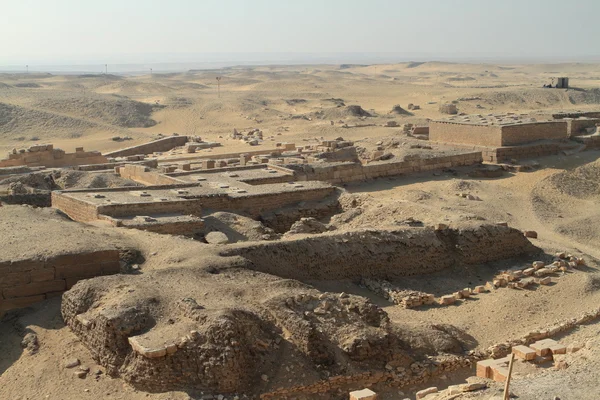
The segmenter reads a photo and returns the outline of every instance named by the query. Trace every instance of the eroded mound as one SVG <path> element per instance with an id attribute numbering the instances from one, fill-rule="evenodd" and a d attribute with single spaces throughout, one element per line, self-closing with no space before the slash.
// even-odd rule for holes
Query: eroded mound
<path id="1" fill-rule="evenodd" d="M 555 231 L 566 236 L 571 237 L 582 243 L 595 245 L 600 234 L 600 228 L 597 222 L 600 221 L 600 159 L 572 170 L 556 173 L 539 182 L 532 191 L 532 202 L 534 210 L 539 219 L 552 225 Z"/>
<path id="2" fill-rule="evenodd" d="M 389 279 L 435 272 L 460 264 L 479 264 L 524 255 L 538 250 L 517 229 L 494 225 L 476 225 L 466 224 L 464 228 L 435 231 L 431 228 L 412 228 L 381 230 L 374 229 L 336 233 L 329 233 L 300 239 L 229 248 L 221 253 L 225 256 L 241 256 L 248 268 L 292 279 L 307 280 L 357 279 L 365 277 Z"/>
<path id="3" fill-rule="evenodd" d="M 319 379 L 319 373 L 334 374 L 352 373 L 366 369 L 384 371 L 387 363 L 397 367 L 408 367 L 412 359 L 402 338 L 412 336 L 390 324 L 386 313 L 363 297 L 322 293 L 301 284 L 247 271 L 230 271 L 220 274 L 212 274 L 200 268 L 172 270 L 141 276 L 104 277 L 80 282 L 63 296 L 62 311 L 64 320 L 90 350 L 94 358 L 107 368 L 109 374 L 121 377 L 135 386 L 148 391 L 164 391 L 183 388 L 225 393 L 239 392 L 250 393 L 284 382 L 286 370 L 294 369 L 296 374 L 304 374 L 313 379 Z M 423 343 L 459 343 L 452 335 L 435 330 L 432 338 L 442 335 L 442 339 L 424 339 Z"/>
<path id="4" fill-rule="evenodd" d="M 288 277 L 307 280 L 371 277 L 381 278 L 421 274 L 439 270 L 458 263 L 473 264 L 519 255 L 536 250 L 519 232 L 508 227 L 487 225 L 454 230 L 436 231 L 427 228 L 384 231 L 369 230 L 339 234 L 322 234 L 296 240 L 232 245 L 220 255 L 217 249 L 180 267 L 152 270 L 140 275 L 107 276 L 79 282 L 63 296 L 62 315 L 67 324 L 90 350 L 95 360 L 104 366 L 109 374 L 121 377 L 135 386 L 150 391 L 164 391 L 182 388 L 222 393 L 258 393 L 289 385 L 289 379 L 307 384 L 332 376 L 349 375 L 407 367 L 418 357 L 459 352 L 472 348 L 467 336 L 453 327 L 432 325 L 413 329 L 391 323 L 386 313 L 364 297 L 342 293 L 322 292 Z"/>

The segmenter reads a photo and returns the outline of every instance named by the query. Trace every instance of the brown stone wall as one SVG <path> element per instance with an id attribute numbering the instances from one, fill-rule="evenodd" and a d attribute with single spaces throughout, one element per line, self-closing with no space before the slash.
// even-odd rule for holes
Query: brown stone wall
<path id="1" fill-rule="evenodd" d="M 477 164 L 483 161 L 481 151 L 476 151 L 469 153 L 430 158 L 414 159 L 392 162 L 382 161 L 363 165 L 359 163 L 346 163 L 315 165 L 310 169 L 296 172 L 296 176 L 298 180 L 316 180 L 339 184 L 355 182 L 384 177 L 400 175 L 405 175 L 441 169 Z"/>
<path id="2" fill-rule="evenodd" d="M 567 131 L 567 121 L 553 121 L 551 122 L 542 122 L 502 126 L 501 129 L 502 140 L 500 146 L 510 146 L 533 142 L 539 140 L 564 139 L 568 138 Z"/>
<path id="3" fill-rule="evenodd" d="M 105 156 L 110 157 L 121 157 L 144 154 L 151 154 L 155 152 L 161 152 L 168 151 L 176 147 L 185 145 L 188 141 L 188 136 L 171 136 L 165 138 L 159 139 L 148 143 L 130 147 L 112 152 L 106 153 Z"/>
<path id="4" fill-rule="evenodd" d="M 485 146 L 502 146 L 502 132 L 500 126 L 494 125 L 486 125 L 464 124 L 441 121 L 431 121 L 429 127 L 429 140 L 438 142 L 453 143 L 469 144 Z"/>
<path id="5" fill-rule="evenodd" d="M 170 185 L 184 183 L 185 182 L 169 176 L 152 171 L 147 167 L 142 165 L 128 164 L 118 168 L 119 173 L 121 177 L 128 179 L 147 185 Z"/>
<path id="6" fill-rule="evenodd" d="M 41 166 L 53 168 L 90 164 L 108 163 L 108 159 L 99 152 L 91 151 L 93 152 L 78 151 L 74 153 L 65 153 L 60 150 L 51 148 L 50 150 L 20 153 L 16 154 L 9 154 L 9 158 L 5 160 L 0 160 L 0 167 L 29 166 Z"/>
<path id="7" fill-rule="evenodd" d="M 51 196 L 52 202 L 52 206 L 60 210 L 69 216 L 71 219 L 82 222 L 89 222 L 98 219 L 98 211 L 95 205 L 78 200 L 71 197 L 66 193 L 62 193 L 58 191 L 53 191 Z"/>
<path id="8" fill-rule="evenodd" d="M 101 214 L 113 217 L 119 217 L 141 215 L 145 215 L 168 214 L 172 213 L 177 214 L 186 214 L 201 215 L 202 205 L 201 199 L 194 199 L 190 200 L 180 199 L 182 200 L 154 202 L 140 203 L 126 203 L 101 205 L 97 206 L 97 214 Z"/>
<path id="9" fill-rule="evenodd" d="M 70 288 L 79 280 L 96 276 L 120 273 L 119 250 L 105 250 L 81 254 L 67 254 L 48 259 L 32 259 L 16 261 L 8 261 L 0 262 L 0 313 L 8 310 L 27 306 L 53 296 L 59 295 Z"/>
<path id="10" fill-rule="evenodd" d="M 593 128 L 600 123 L 600 118 L 588 118 L 584 119 L 566 119 L 568 126 L 568 137 L 583 135 L 587 134 L 586 129 L 589 128 Z"/>

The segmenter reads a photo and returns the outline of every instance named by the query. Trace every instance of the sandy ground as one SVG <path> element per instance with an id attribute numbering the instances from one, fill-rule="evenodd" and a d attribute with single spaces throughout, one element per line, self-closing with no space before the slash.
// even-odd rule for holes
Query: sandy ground
<path id="1" fill-rule="evenodd" d="M 335 137 L 340 136 L 353 140 L 390 134 L 389 128 L 376 127 L 344 129 L 339 121 L 353 123 L 353 119 L 340 114 L 337 99 L 347 105 L 358 105 L 376 117 L 362 122 L 380 124 L 390 119 L 405 122 L 423 123 L 428 118 L 440 118 L 439 103 L 457 101 L 460 113 L 494 113 L 506 111 L 530 112 L 545 109 L 588 109 L 600 103 L 600 93 L 595 91 L 565 90 L 549 90 L 540 88 L 557 76 L 569 76 L 572 87 L 585 89 L 596 88 L 600 82 L 600 64 L 520 65 L 463 64 L 431 62 L 384 65 L 342 67 L 323 65 L 231 68 L 220 71 L 202 71 L 173 74 L 159 74 L 131 77 L 102 75 L 0 74 L 0 152 L 33 144 L 32 138 L 52 143 L 68 152 L 81 145 L 88 149 L 107 151 L 147 141 L 159 133 L 197 135 L 211 141 L 222 141 L 233 129 L 260 128 L 268 135 L 277 135 L 277 141 L 299 142 L 305 139 L 324 136 Z M 389 114 L 393 106 L 399 104 L 406 110 L 409 103 L 418 104 L 422 109 L 403 116 Z M 132 141 L 118 142 L 110 140 L 116 136 L 130 136 Z M 222 76 L 220 98 L 217 92 L 216 75 Z M 227 144 L 234 150 L 239 142 L 231 142 Z M 291 118 L 306 115 L 312 120 Z"/>

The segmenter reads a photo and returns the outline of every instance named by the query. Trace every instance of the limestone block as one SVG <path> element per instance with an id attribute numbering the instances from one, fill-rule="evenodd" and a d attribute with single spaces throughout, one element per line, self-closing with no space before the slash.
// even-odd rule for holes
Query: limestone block
<path id="1" fill-rule="evenodd" d="M 538 283 L 541 285 L 548 285 L 552 282 L 551 277 L 550 277 L 539 278 Z"/>
<path id="2" fill-rule="evenodd" d="M 456 300 L 455 296 L 451 295 L 445 295 L 447 296 L 442 296 L 439 301 L 439 304 L 443 306 L 454 304 Z"/>
<path id="3" fill-rule="evenodd" d="M 417 400 L 425 398 L 426 396 L 430 394 L 436 393 L 438 392 L 438 388 L 436 387 L 429 387 L 431 388 L 424 389 L 416 393 L 416 398 Z"/>
<path id="4" fill-rule="evenodd" d="M 350 392 L 349 396 L 349 400 L 376 400 L 377 398 L 377 394 L 371 390 L 366 388 L 361 390 L 357 391 Z"/>
<path id="5" fill-rule="evenodd" d="M 492 359 L 488 359 L 486 360 L 482 360 L 477 362 L 476 367 L 476 375 L 477 377 L 486 378 L 491 378 L 491 367 L 496 364 L 496 360 Z"/>
<path id="6" fill-rule="evenodd" d="M 520 346 L 513 346 L 512 348 L 512 352 L 517 358 L 528 361 L 534 360 L 536 356 L 536 351 L 528 347 L 523 345 L 518 345 Z"/>

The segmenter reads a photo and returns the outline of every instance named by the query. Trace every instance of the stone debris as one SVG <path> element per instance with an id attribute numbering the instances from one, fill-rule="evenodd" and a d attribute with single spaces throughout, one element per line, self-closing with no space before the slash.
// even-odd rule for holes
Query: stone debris
<path id="1" fill-rule="evenodd" d="M 205 240 L 210 244 L 226 244 L 230 242 L 228 237 L 224 233 L 216 231 L 212 232 L 209 232 L 209 233 L 205 235 Z"/>
<path id="2" fill-rule="evenodd" d="M 439 392 L 437 387 L 429 387 L 431 388 L 424 389 L 420 391 L 416 392 L 416 398 L 417 400 L 425 398 L 428 395 Z"/>
<path id="3" fill-rule="evenodd" d="M 76 358 L 74 359 L 70 359 L 65 362 L 65 368 L 72 368 L 76 367 L 80 365 L 80 360 Z"/>

